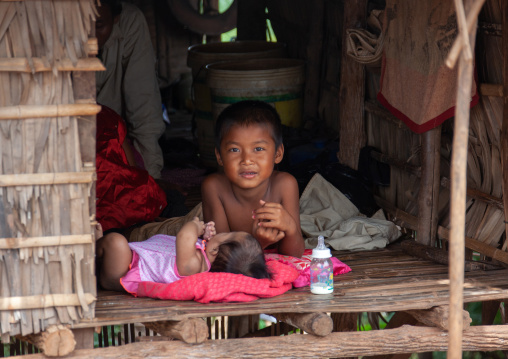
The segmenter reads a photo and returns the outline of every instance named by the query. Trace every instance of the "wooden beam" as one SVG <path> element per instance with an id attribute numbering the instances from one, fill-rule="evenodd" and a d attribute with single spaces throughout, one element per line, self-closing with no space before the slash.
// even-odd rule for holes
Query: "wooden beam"
<path id="1" fill-rule="evenodd" d="M 163 336 L 177 339 L 189 344 L 199 344 L 204 342 L 208 337 L 209 329 L 204 319 L 200 318 L 191 318 L 180 321 L 163 321 L 142 323 L 145 327 Z"/>
<path id="2" fill-rule="evenodd" d="M 43 332 L 26 336 L 17 336 L 21 340 L 26 341 L 34 345 L 47 356 L 64 356 L 70 354 L 75 349 L 76 343 L 73 333 L 70 329 L 62 325 L 52 325 Z"/>
<path id="3" fill-rule="evenodd" d="M 410 326 L 405 325 L 399 328 L 358 332 L 350 332 L 332 333 L 326 337 L 318 338 L 314 336 L 296 334 L 284 336 L 227 340 L 210 340 L 198 345 L 189 345 L 180 341 L 162 342 L 141 342 L 121 346 L 89 350 L 76 350 L 66 358 L 82 358 L 99 357 L 105 359 L 128 357 L 133 359 L 153 357 L 162 358 L 237 358 L 241 357 L 272 358 L 279 353 L 283 353 L 285 357 L 311 358 L 322 357 L 332 358 L 389 354 L 417 353 L 432 351 L 446 351 L 448 346 L 448 333 L 437 328 Z M 497 325 L 495 326 L 473 326 L 463 333 L 462 346 L 464 351 L 495 351 L 508 349 L 508 325 Z M 45 358 L 43 354 L 32 354 L 30 359 L 41 359 Z"/>
<path id="4" fill-rule="evenodd" d="M 449 306 L 440 306 L 425 310 L 410 310 L 406 312 L 413 317 L 420 323 L 427 326 L 436 327 L 446 331 L 449 327 Z M 472 321 L 468 312 L 464 310 L 462 311 L 463 319 L 463 331 L 469 328 Z"/>
<path id="5" fill-rule="evenodd" d="M 339 151 L 337 155 L 339 162 L 355 170 L 358 168 L 358 161 L 360 150 L 365 145 L 366 139 L 364 119 L 365 73 L 364 66 L 347 55 L 347 51 L 345 45 L 343 45 L 341 59 L 341 72 L 339 96 L 340 111 L 339 118 L 340 123 L 339 128 L 340 139 L 339 142 Z M 346 44 L 346 29 L 362 26 L 365 22 L 367 11 L 367 0 L 349 0 L 344 2 L 343 27 L 343 37 L 342 44 Z"/>
<path id="6" fill-rule="evenodd" d="M 310 334 L 322 337 L 327 335 L 331 333 L 333 328 L 333 322 L 332 318 L 325 313 L 280 313 L 272 315 L 279 320 L 293 326 L 301 329 Z"/>

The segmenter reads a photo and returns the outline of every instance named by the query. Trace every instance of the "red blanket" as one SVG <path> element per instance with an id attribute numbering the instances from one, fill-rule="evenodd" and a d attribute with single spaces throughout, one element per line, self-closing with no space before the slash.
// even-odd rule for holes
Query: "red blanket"
<path id="1" fill-rule="evenodd" d="M 150 282 L 142 282 L 139 284 L 137 296 L 142 297 L 147 297 L 170 300 L 193 300 L 201 303 L 218 302 L 247 302 L 262 298 L 266 298 L 276 296 L 284 293 L 292 288 L 292 282 L 299 276 L 299 272 L 291 266 L 275 261 L 269 261 L 267 265 L 272 274 L 272 279 L 256 279 L 239 274 L 206 272 L 195 274 L 169 284 L 165 284 Z"/>

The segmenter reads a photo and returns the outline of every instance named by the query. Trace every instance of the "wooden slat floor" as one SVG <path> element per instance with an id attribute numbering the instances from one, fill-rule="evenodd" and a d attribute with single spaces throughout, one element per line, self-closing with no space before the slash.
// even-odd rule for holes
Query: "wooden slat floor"
<path id="1" fill-rule="evenodd" d="M 145 298 L 135 298 L 129 295 L 115 292 L 99 292 L 96 307 L 96 318 L 92 321 L 80 323 L 77 327 L 84 327 L 165 320 L 180 320 L 193 317 L 227 316 L 251 314 L 293 312 L 331 312 L 342 313 L 365 312 L 389 312 L 416 309 L 427 309 L 434 306 L 449 304 L 448 267 L 407 255 L 401 250 L 399 245 L 392 245 L 385 249 L 361 252 L 335 252 L 334 255 L 352 268 L 352 272 L 335 277 L 334 293 L 329 295 L 312 295 L 308 287 L 293 289 L 277 297 L 262 299 L 247 303 L 218 303 L 202 304 L 190 301 L 167 301 Z M 473 302 L 508 299 L 508 268 L 498 270 L 467 272 L 465 276 L 464 293 L 464 302 Z"/>

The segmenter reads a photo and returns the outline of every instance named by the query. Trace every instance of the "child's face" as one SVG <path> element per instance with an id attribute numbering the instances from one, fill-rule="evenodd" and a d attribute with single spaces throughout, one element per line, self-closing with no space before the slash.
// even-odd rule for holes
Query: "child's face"
<path id="1" fill-rule="evenodd" d="M 243 189 L 255 188 L 259 186 L 269 178 L 273 172 L 274 164 L 280 163 L 282 159 L 284 150 L 282 144 L 277 149 L 268 126 L 258 125 L 253 125 L 245 126 L 235 125 L 223 136 L 220 148 L 220 153 L 216 150 L 217 161 L 224 169 L 224 173 L 233 184 Z"/>

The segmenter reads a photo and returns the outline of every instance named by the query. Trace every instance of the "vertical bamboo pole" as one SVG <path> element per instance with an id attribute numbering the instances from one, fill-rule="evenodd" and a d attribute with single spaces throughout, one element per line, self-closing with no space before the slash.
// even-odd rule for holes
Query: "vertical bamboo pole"
<path id="1" fill-rule="evenodd" d="M 430 246 L 434 246 L 436 237 L 438 220 L 438 206 L 440 179 L 440 153 L 441 131 L 441 126 L 425 132 L 421 137 L 422 143 L 422 177 L 420 182 L 420 186 L 418 200 L 418 221 L 417 242 L 423 244 Z"/>
<path id="2" fill-rule="evenodd" d="M 450 284 L 450 308 L 448 350 L 448 359 L 462 359 L 462 341 L 463 319 L 462 315 L 463 303 L 463 297 L 465 245 L 466 182 L 469 121 L 469 107 L 473 74 L 473 58 L 476 29 L 476 23 L 473 28 L 472 35 L 468 35 L 464 5 L 461 0 L 455 0 L 459 32 L 458 36 L 462 41 L 462 50 L 460 54 L 458 70 L 458 82 L 452 155 L 451 180 L 452 184 L 451 193 L 451 225 L 449 270 Z M 472 0 L 465 0 L 466 6 L 471 4 Z"/>
<path id="3" fill-rule="evenodd" d="M 504 61 L 503 74 L 503 101 L 504 101 L 501 137 L 501 155 L 503 179 L 502 185 L 503 191 L 504 216 L 505 220 L 505 234 L 508 237 L 508 4 L 505 0 L 502 4 L 503 8 L 502 9 L 503 15 L 502 42 L 503 46 L 502 53 Z M 508 238 L 504 239 L 508 243 Z"/>

